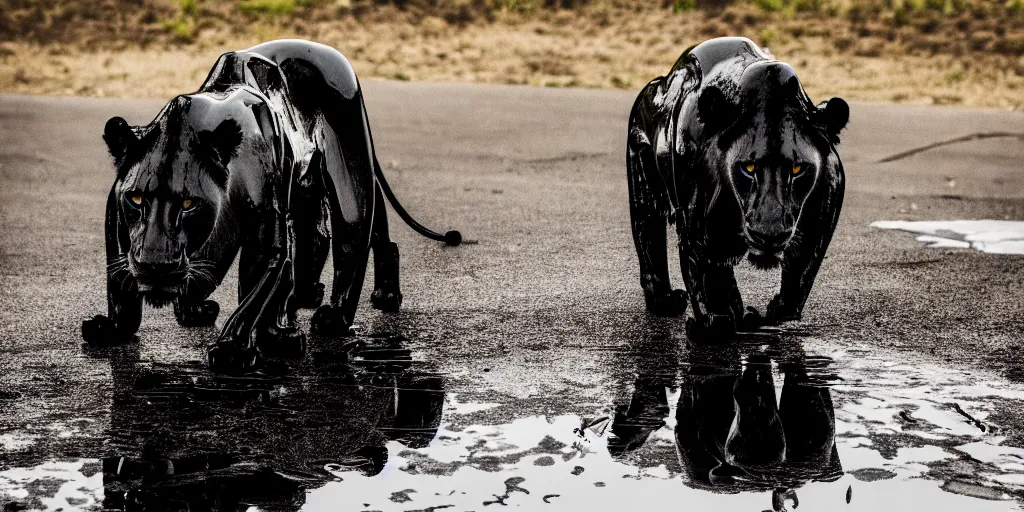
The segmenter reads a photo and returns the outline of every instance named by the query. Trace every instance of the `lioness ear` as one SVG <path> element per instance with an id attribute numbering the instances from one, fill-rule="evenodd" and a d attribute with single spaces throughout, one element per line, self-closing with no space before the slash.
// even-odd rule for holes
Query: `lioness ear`
<path id="1" fill-rule="evenodd" d="M 838 136 L 840 131 L 847 126 L 849 118 L 849 106 L 842 98 L 834 97 L 819 105 L 818 108 L 823 120 L 826 130 L 828 136 L 834 143 L 838 143 Z"/>
<path id="2" fill-rule="evenodd" d="M 106 122 L 104 130 L 103 138 L 107 145 L 109 151 L 115 162 L 115 166 L 120 166 L 124 161 L 129 150 L 134 144 L 138 143 L 138 139 L 132 129 L 124 119 L 120 117 L 113 117 Z"/>
<path id="3" fill-rule="evenodd" d="M 708 86 L 701 93 L 698 99 L 697 111 L 699 120 L 705 125 L 705 129 L 715 132 L 727 125 L 732 114 L 733 107 L 720 89 L 714 86 Z"/>
<path id="4" fill-rule="evenodd" d="M 220 123 L 217 128 L 212 131 L 203 131 L 199 133 L 199 141 L 202 150 L 206 151 L 208 156 L 220 165 L 225 167 L 235 155 L 238 147 L 242 141 L 242 131 L 240 126 L 234 119 L 226 119 Z"/>

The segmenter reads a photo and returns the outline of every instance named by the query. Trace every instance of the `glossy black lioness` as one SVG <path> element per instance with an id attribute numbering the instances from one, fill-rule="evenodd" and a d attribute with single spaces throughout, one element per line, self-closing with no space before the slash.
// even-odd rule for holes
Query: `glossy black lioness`
<path id="1" fill-rule="evenodd" d="M 844 171 L 835 147 L 850 115 L 846 102 L 836 97 L 815 107 L 806 94 L 793 69 L 744 38 L 721 38 L 705 42 L 685 51 L 667 76 L 656 78 L 645 87 L 634 104 L 629 123 L 627 161 L 632 229 L 639 260 L 641 284 L 649 311 L 670 316 L 684 313 L 687 295 L 695 318 L 687 324 L 691 334 L 728 336 L 747 324 L 772 323 L 799 319 L 838 220 L 844 192 Z M 752 307 L 745 311 L 732 269 L 745 255 L 758 268 L 782 267 L 781 289 L 768 306 L 764 320 Z M 665 221 L 675 222 L 686 292 L 672 289 L 669 282 L 665 234 Z"/>
<path id="2" fill-rule="evenodd" d="M 239 304 L 209 354 L 211 366 L 231 371 L 253 366 L 266 351 L 298 352 L 305 340 L 295 323 L 296 308 L 320 306 L 325 289 L 319 281 L 329 249 L 333 249 L 334 275 L 330 304 L 319 307 L 312 319 L 314 329 L 326 334 L 347 334 L 358 302 L 370 248 L 374 251 L 375 283 L 371 304 L 378 309 L 396 310 L 401 302 L 397 247 L 389 238 L 383 194 L 401 216 L 420 233 L 455 246 L 462 240 L 458 232 L 434 233 L 414 222 L 392 196 L 377 162 L 359 83 L 347 60 L 333 48 L 306 41 L 274 41 L 221 57 L 198 92 L 173 99 L 149 125 L 133 127 L 117 116 L 106 124 L 104 138 L 115 161 L 117 175 L 106 205 L 106 244 L 108 279 L 108 313 L 83 322 L 83 337 L 90 343 L 115 343 L 130 340 L 140 325 L 143 300 L 157 306 L 173 303 L 175 315 L 181 325 L 213 325 L 220 307 L 208 299 L 240 251 Z"/>

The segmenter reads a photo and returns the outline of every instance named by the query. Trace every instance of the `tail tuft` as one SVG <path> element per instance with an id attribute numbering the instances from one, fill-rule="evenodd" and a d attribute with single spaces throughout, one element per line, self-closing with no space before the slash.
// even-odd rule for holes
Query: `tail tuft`
<path id="1" fill-rule="evenodd" d="M 397 213 L 413 230 L 430 239 L 444 242 L 449 246 L 459 246 L 463 241 L 461 233 L 455 230 L 449 231 L 443 235 L 433 231 L 423 226 L 413 219 L 397 200 L 384 177 L 378 161 L 374 157 L 374 172 L 376 176 L 378 185 L 383 193 Z"/>

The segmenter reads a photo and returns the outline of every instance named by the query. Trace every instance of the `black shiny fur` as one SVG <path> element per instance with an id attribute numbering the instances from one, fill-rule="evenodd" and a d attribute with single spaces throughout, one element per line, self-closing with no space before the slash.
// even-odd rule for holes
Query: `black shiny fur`
<path id="1" fill-rule="evenodd" d="M 386 195 L 401 217 L 421 234 L 456 246 L 462 237 L 456 232 L 439 235 L 415 223 L 395 200 L 377 164 L 360 85 L 346 58 L 332 48 L 307 41 L 281 40 L 222 55 L 197 93 L 175 97 L 148 126 L 131 126 L 118 116 L 107 122 L 104 135 L 118 173 L 107 202 L 106 247 L 108 266 L 108 313 L 83 322 L 82 335 L 89 344 L 116 344 L 133 339 L 141 321 L 144 300 L 158 307 L 173 303 L 177 320 L 184 326 L 213 325 L 220 307 L 208 299 L 240 252 L 239 303 L 209 354 L 210 365 L 219 371 L 236 372 L 255 366 L 266 353 L 300 355 L 306 340 L 294 321 L 298 307 L 318 307 L 313 327 L 325 335 L 347 335 L 355 313 L 371 248 L 376 262 L 373 306 L 393 312 L 401 303 L 397 245 L 390 241 L 384 199 Z M 325 293 L 319 277 L 333 248 L 334 276 L 329 305 L 321 305 Z"/>
<path id="2" fill-rule="evenodd" d="M 629 121 L 627 161 L 632 229 L 639 260 L 641 284 L 649 311 L 661 315 L 683 314 L 686 304 L 681 291 L 672 289 L 669 280 L 665 234 L 666 220 L 675 223 L 686 292 L 694 317 L 688 324 L 688 333 L 695 339 L 725 339 L 742 330 L 799 319 L 836 225 L 843 200 L 844 172 L 835 146 L 850 114 L 846 102 L 836 97 L 816 107 L 807 96 L 790 65 L 775 60 L 746 38 L 719 38 L 700 44 L 685 51 L 667 76 L 656 78 L 643 89 L 633 107 Z M 732 267 L 746 256 L 759 269 L 782 267 L 781 289 L 769 305 L 764 319 L 753 308 L 744 308 Z"/>

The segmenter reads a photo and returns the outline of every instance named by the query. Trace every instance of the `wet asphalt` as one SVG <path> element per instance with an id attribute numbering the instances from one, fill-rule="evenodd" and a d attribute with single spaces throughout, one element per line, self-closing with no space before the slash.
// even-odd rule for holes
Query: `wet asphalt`
<path id="1" fill-rule="evenodd" d="M 505 504 L 528 510 L 667 510 L 688 502 L 698 509 L 780 510 L 798 500 L 808 510 L 1015 509 L 1024 495 L 1024 363 L 1019 355 L 1024 343 L 1024 256 L 925 248 L 911 234 L 868 227 L 879 220 L 1024 219 L 1024 146 L 1019 139 L 996 138 L 949 145 L 884 164 L 882 158 L 925 144 L 977 132 L 1024 131 L 1024 114 L 999 111 L 854 103 L 840 150 L 848 176 L 841 221 L 800 323 L 746 336 L 736 345 L 710 350 L 687 343 L 681 319 L 659 319 L 645 314 L 629 227 L 625 171 L 625 125 L 635 92 L 366 81 L 364 92 L 379 159 L 396 195 L 419 221 L 438 230 L 458 229 L 473 242 L 453 249 L 420 237 L 390 215 L 392 236 L 401 249 L 402 312 L 387 315 L 369 308 L 369 274 L 353 340 L 313 338 L 303 360 L 277 363 L 252 378 L 235 380 L 210 375 L 203 365 L 204 346 L 216 337 L 216 328 L 179 328 L 169 309 L 145 311 L 138 344 L 100 351 L 81 347 L 80 320 L 105 311 L 102 209 L 114 173 L 100 136 L 105 119 L 118 114 L 137 124 L 148 121 L 165 101 L 0 96 L 0 504 L 14 508 L 130 508 L 141 503 L 160 509 L 256 506 L 266 509 L 400 510 L 478 510 Z M 746 303 L 762 309 L 774 293 L 779 276 L 744 267 L 737 273 Z M 233 271 L 214 296 L 225 312 L 236 306 L 236 279 Z M 669 255 L 675 283 L 680 286 L 677 257 Z"/>

